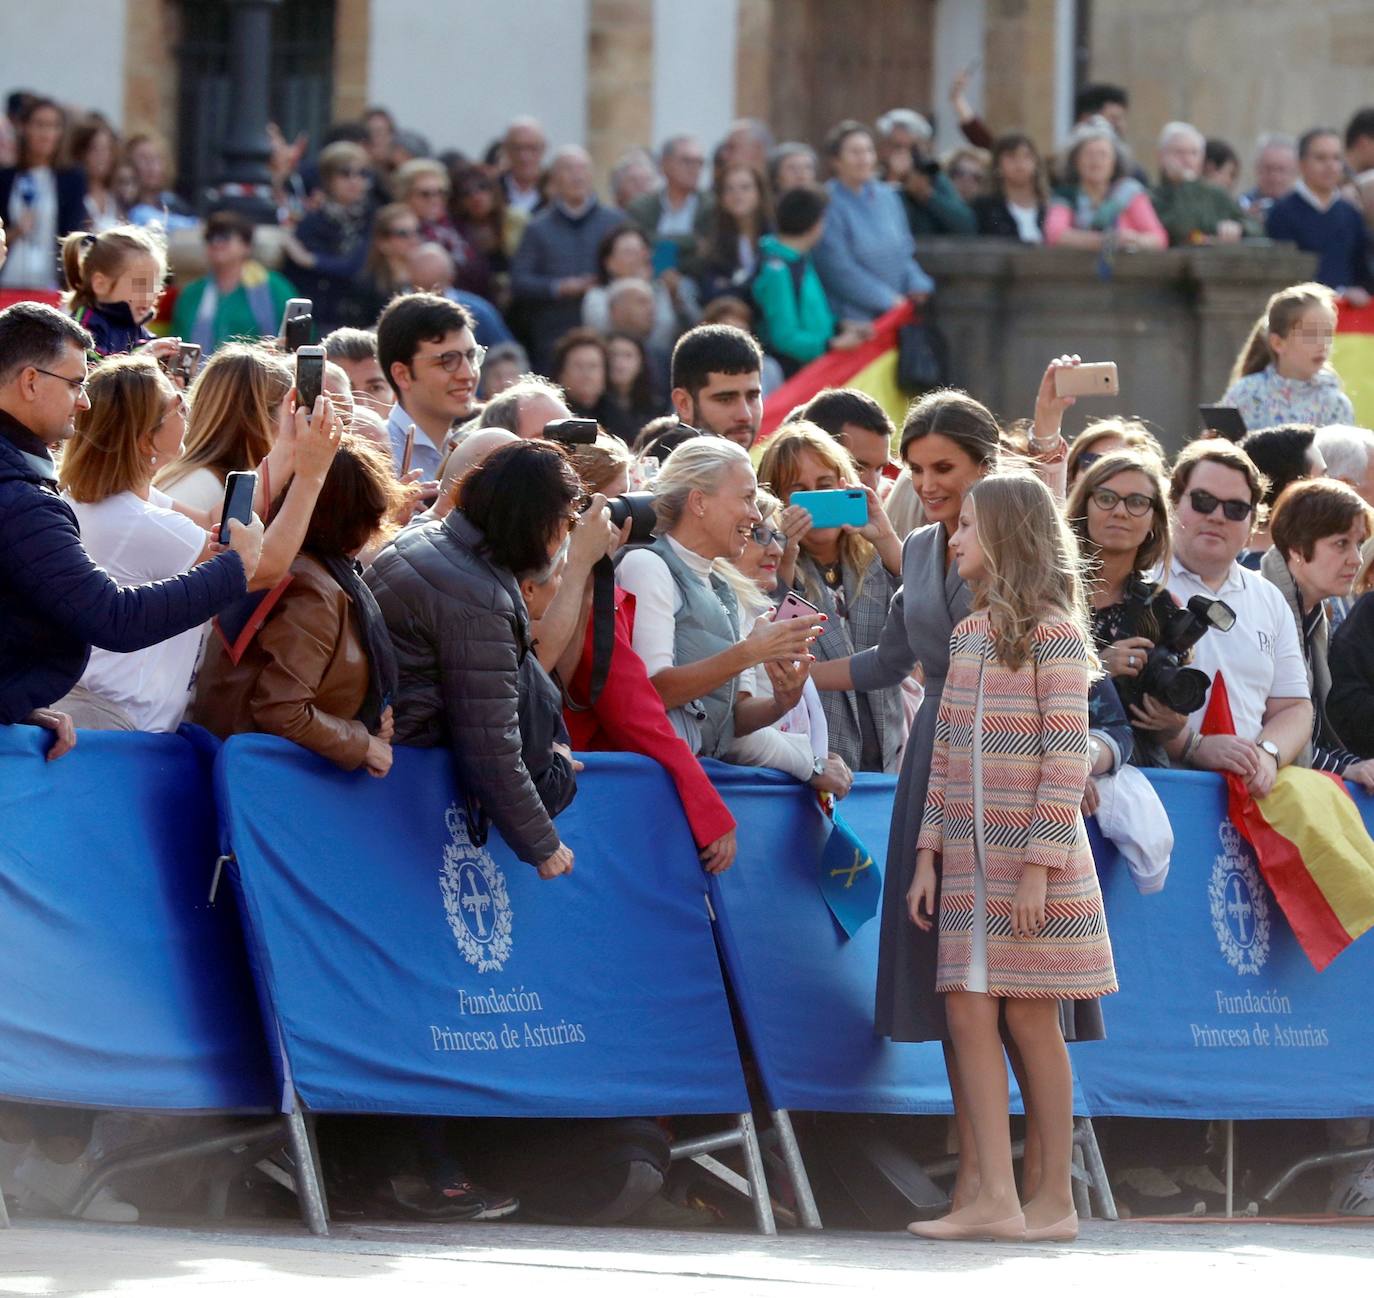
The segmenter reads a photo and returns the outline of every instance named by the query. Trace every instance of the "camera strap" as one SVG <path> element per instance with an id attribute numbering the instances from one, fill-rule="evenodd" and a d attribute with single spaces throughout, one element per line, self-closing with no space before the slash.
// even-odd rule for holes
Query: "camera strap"
<path id="1" fill-rule="evenodd" d="M 593 568 L 593 659 L 587 707 L 594 706 L 602 694 L 609 672 L 614 647 L 615 629 L 615 567 L 612 558 L 602 557 Z"/>

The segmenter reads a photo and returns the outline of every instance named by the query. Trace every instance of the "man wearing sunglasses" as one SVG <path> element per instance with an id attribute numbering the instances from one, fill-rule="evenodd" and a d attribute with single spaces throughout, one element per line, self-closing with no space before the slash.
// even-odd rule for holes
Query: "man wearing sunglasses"
<path id="1" fill-rule="evenodd" d="M 1304 661 L 1293 617 L 1276 586 L 1236 562 L 1254 530 L 1265 484 L 1259 470 L 1240 448 L 1213 438 L 1192 443 L 1178 456 L 1170 484 L 1173 556 L 1167 587 L 1182 606 L 1195 595 L 1224 600 L 1237 616 L 1230 632 L 1205 634 L 1193 650 L 1193 666 L 1213 676 L 1223 671 L 1237 733 L 1201 737 L 1196 729 L 1202 713 L 1167 747 L 1171 760 L 1202 769 L 1231 772 L 1242 777 L 1253 795 L 1263 798 L 1272 788 L 1279 769 L 1295 760 L 1311 736 L 1312 708 Z"/>
<path id="2" fill-rule="evenodd" d="M 475 342 L 472 317 L 464 307 L 436 294 L 416 293 L 396 297 L 383 312 L 377 324 L 377 359 L 397 399 L 388 416 L 388 429 L 396 472 L 401 475 L 409 429 L 414 425 L 415 435 L 409 468 L 421 471 L 423 482 L 437 481 L 451 427 L 477 413 L 476 392 L 485 350 Z"/>

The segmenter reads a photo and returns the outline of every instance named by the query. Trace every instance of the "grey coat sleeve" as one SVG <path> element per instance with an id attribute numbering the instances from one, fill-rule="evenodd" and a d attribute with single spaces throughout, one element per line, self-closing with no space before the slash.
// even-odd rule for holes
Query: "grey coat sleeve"
<path id="1" fill-rule="evenodd" d="M 519 715 L 519 663 L 514 624 L 509 616 L 494 612 L 474 611 L 446 622 L 440 650 L 441 695 L 458 776 L 464 790 L 477 798 L 490 819 L 512 850 L 525 862 L 536 866 L 556 851 L 561 841 L 523 760 Z"/>
<path id="2" fill-rule="evenodd" d="M 896 686 L 911 673 L 917 662 L 917 657 L 910 644 L 906 629 L 904 613 L 904 586 L 893 595 L 878 643 L 870 648 L 859 652 L 851 658 L 851 674 L 855 691 L 868 692 Z"/>

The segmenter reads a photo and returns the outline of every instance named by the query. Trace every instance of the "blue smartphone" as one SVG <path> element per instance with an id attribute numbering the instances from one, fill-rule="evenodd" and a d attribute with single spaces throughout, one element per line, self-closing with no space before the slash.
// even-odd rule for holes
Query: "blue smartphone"
<path id="1" fill-rule="evenodd" d="M 845 526 L 862 527 L 869 522 L 867 496 L 863 488 L 847 488 L 834 490 L 793 492 L 788 503 L 803 508 L 811 515 L 813 527 L 819 529 Z"/>
<path id="2" fill-rule="evenodd" d="M 652 251 L 652 272 L 655 277 L 661 275 L 664 271 L 677 268 L 681 249 L 678 239 L 664 238 L 656 241 Z"/>

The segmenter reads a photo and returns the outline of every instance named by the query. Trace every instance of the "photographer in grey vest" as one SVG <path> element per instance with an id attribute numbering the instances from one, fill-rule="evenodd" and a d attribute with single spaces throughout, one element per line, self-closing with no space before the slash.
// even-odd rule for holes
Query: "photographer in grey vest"
<path id="1" fill-rule="evenodd" d="M 714 570 L 717 560 L 737 560 L 761 518 L 756 503 L 757 481 L 747 452 L 737 444 L 720 437 L 699 437 L 682 444 L 668 457 L 654 482 L 657 533 L 652 545 L 626 555 L 617 570 L 621 585 L 636 598 L 633 642 L 677 732 L 699 756 L 723 758 L 734 739 L 774 723 L 798 702 L 811 658 L 809 647 L 824 627 L 805 618 L 776 623 L 761 619 L 742 638 L 739 607 L 731 586 Z M 775 689 L 772 698 L 753 696 L 739 679 L 762 665 Z M 828 788 L 829 767 L 816 772 L 811 782 L 818 788 Z"/>

